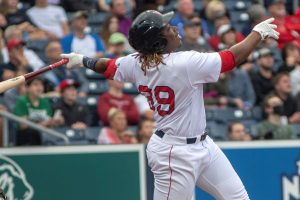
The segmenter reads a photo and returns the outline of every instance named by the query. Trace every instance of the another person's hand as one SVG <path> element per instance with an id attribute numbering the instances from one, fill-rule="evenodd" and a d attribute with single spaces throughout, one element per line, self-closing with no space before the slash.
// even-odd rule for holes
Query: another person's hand
<path id="1" fill-rule="evenodd" d="M 61 54 L 61 58 L 65 58 L 69 59 L 69 63 L 68 61 L 67 66 L 68 69 L 77 68 L 83 66 L 83 57 L 84 57 L 83 55 L 72 52 L 73 53 L 67 54 Z"/>
<path id="2" fill-rule="evenodd" d="M 233 101 L 234 103 L 238 109 L 243 109 L 244 107 L 244 103 L 240 98 L 237 98 L 233 99 Z"/>
<path id="3" fill-rule="evenodd" d="M 226 97 L 222 96 L 219 98 L 219 104 L 223 106 L 228 104 L 228 101 Z"/>
<path id="4" fill-rule="evenodd" d="M 292 123 L 299 123 L 300 121 L 300 112 L 296 112 L 290 117 L 289 118 L 289 122 Z"/>
<path id="5" fill-rule="evenodd" d="M 279 37 L 279 33 L 276 31 L 275 30 L 277 27 L 277 25 L 271 23 L 276 19 L 272 18 L 270 18 L 256 25 L 253 29 L 253 31 L 257 32 L 261 35 L 261 39 L 264 40 L 269 37 L 273 38 L 277 40 Z"/>

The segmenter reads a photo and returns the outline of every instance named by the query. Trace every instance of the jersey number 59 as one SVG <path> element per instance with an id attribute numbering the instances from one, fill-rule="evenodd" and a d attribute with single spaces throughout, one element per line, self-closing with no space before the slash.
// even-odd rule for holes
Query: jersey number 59
<path id="1" fill-rule="evenodd" d="M 170 114 L 174 111 L 175 105 L 175 96 L 174 92 L 170 87 L 166 86 L 157 86 L 154 88 L 154 95 L 156 100 L 159 105 L 155 108 L 154 103 L 153 95 L 152 92 L 153 90 L 152 89 L 145 86 L 140 85 L 138 89 L 140 93 L 141 93 L 146 97 L 150 107 L 150 109 L 154 111 L 157 110 L 157 111 L 160 116 L 164 116 Z M 168 110 L 162 109 L 162 105 L 168 105 Z M 167 94 L 167 97 L 161 97 L 160 94 L 161 94 L 163 93 Z"/>

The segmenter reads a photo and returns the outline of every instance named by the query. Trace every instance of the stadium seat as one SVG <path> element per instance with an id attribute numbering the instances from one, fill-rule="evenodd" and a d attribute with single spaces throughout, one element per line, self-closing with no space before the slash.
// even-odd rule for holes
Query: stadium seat
<path id="1" fill-rule="evenodd" d="M 230 11 L 231 20 L 233 23 L 233 24 L 237 22 L 241 22 L 245 23 L 249 21 L 249 17 L 248 13 L 241 11 L 232 11 L 231 13 Z"/>
<path id="2" fill-rule="evenodd" d="M 295 134 L 296 138 L 300 138 L 300 124 L 290 124 L 290 126 L 293 130 L 294 134 Z"/>
<path id="3" fill-rule="evenodd" d="M 124 85 L 123 92 L 129 94 L 138 94 L 138 91 L 135 85 L 131 83 L 125 83 Z"/>
<path id="4" fill-rule="evenodd" d="M 227 136 L 226 137 L 227 133 L 227 125 L 222 123 L 211 122 L 207 122 L 207 124 L 206 129 L 209 136 L 215 140 L 226 140 Z"/>
<path id="5" fill-rule="evenodd" d="M 98 94 L 98 95 L 103 93 L 107 91 L 109 87 L 107 81 L 104 80 L 100 81 L 102 80 L 98 80 L 96 81 L 90 81 L 89 84 L 89 89 L 88 93 L 91 94 Z"/>
<path id="6" fill-rule="evenodd" d="M 95 72 L 89 69 L 85 68 L 85 72 L 84 72 L 86 77 L 88 77 L 86 78 L 90 80 L 97 79 L 102 79 L 104 80 L 105 78 L 102 74 L 98 73 Z"/>
<path id="7" fill-rule="evenodd" d="M 93 127 L 88 127 L 86 130 L 86 138 L 90 143 L 95 144 L 97 143 L 98 138 L 101 128 L 100 126 L 97 126 Z"/>
<path id="8" fill-rule="evenodd" d="M 233 121 L 249 120 L 253 119 L 251 111 L 246 111 L 240 110 L 233 108 L 227 108 L 223 109 L 216 109 L 214 115 L 214 120 L 219 123 L 226 123 Z"/>
<path id="9" fill-rule="evenodd" d="M 98 25 L 98 26 L 102 24 L 106 18 L 108 14 L 107 12 L 96 12 L 98 13 L 91 14 L 89 15 L 88 22 L 89 25 Z"/>

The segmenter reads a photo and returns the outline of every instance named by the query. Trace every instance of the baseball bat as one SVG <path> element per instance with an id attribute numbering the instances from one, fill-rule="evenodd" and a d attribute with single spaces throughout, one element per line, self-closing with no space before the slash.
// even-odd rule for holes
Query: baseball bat
<path id="1" fill-rule="evenodd" d="M 2 93 L 7 90 L 20 85 L 25 82 L 41 74 L 54 69 L 67 63 L 68 63 L 68 59 L 63 59 L 59 61 L 50 65 L 44 67 L 36 71 L 25 74 L 17 77 L 0 82 L 0 93 Z"/>

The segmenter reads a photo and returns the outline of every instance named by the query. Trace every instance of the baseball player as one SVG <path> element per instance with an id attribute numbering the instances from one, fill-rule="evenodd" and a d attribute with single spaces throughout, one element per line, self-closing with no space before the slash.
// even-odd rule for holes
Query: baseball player
<path id="1" fill-rule="evenodd" d="M 117 59 L 95 59 L 74 53 L 61 55 L 70 60 L 66 67 L 73 68 L 83 66 L 99 73 L 103 73 L 106 78 L 124 82 L 131 82 L 136 84 L 140 93 L 146 97 L 150 107 L 154 112 L 154 116 L 157 123 L 157 127 L 147 146 L 148 163 L 154 173 L 155 183 L 154 200 L 191 200 L 196 185 L 209 193 L 218 200 L 239 200 L 250 199 L 239 177 L 226 157 L 220 149 L 205 132 L 206 123 L 203 99 L 203 84 L 217 81 L 220 73 L 229 71 L 244 61 L 260 41 L 268 37 L 278 39 L 279 33 L 275 31 L 276 25 L 272 24 L 274 19 L 269 19 L 256 25 L 251 33 L 241 42 L 227 50 L 216 53 L 201 53 L 193 51 L 172 52 L 181 45 L 181 39 L 176 28 L 169 25 L 173 12 L 162 14 L 156 11 L 149 10 L 142 13 L 135 19 L 129 33 L 129 41 L 131 45 L 137 52 Z"/>

